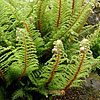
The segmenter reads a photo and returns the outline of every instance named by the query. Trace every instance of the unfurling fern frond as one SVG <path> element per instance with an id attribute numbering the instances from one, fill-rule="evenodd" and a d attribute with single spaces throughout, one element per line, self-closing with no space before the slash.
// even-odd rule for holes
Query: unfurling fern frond
<path id="1" fill-rule="evenodd" d="M 28 75 L 28 73 L 30 73 L 35 70 L 38 69 L 38 64 L 37 57 L 35 53 L 36 53 L 36 50 L 34 44 L 33 45 L 32 40 L 28 35 L 27 30 L 26 32 L 23 28 L 21 31 L 21 36 L 19 42 L 18 40 L 17 49 L 15 51 L 15 58 L 17 61 L 13 63 L 9 70 L 10 72 L 15 73 L 17 74 L 17 78 L 20 79 L 26 74 Z M 13 70 L 15 70 L 17 71 L 13 72 Z M 17 70 L 16 69 L 17 67 Z"/>

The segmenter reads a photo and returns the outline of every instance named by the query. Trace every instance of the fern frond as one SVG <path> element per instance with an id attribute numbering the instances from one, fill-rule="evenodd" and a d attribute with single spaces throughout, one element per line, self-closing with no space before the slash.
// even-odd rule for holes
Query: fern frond
<path id="1" fill-rule="evenodd" d="M 21 97 L 22 98 L 25 94 L 23 90 L 24 89 L 20 89 L 16 91 L 15 91 L 12 96 L 12 100 L 19 100 L 17 99 Z"/>
<path id="2" fill-rule="evenodd" d="M 7 46 L 5 47 L 13 45 L 14 47 L 15 45 L 15 40 L 16 34 L 15 36 L 16 27 L 15 29 L 17 22 L 18 21 L 16 21 L 14 16 L 12 15 L 12 11 L 11 13 L 9 6 L 8 8 L 8 5 L 4 4 L 6 3 L 1 0 L 0 2 L 1 6 L 0 4 L 0 9 L 4 9 L 2 10 L 0 10 L 0 33 L 1 35 L 0 40 L 2 40 L 1 43 L 2 46 Z M 6 43 L 5 45 L 3 44 Z"/>
<path id="3" fill-rule="evenodd" d="M 76 78 L 81 70 L 81 68 L 83 65 L 86 54 L 85 52 L 84 52 L 81 59 L 76 72 L 75 73 L 75 74 L 71 80 L 69 82 L 65 88 L 66 91 L 72 84 L 76 79 Z"/>
<path id="4" fill-rule="evenodd" d="M 56 31 L 52 31 L 51 35 L 48 36 L 53 39 L 49 39 L 48 43 L 45 45 L 47 48 L 51 46 L 53 42 L 54 41 L 58 39 L 62 39 L 63 41 L 67 41 L 67 39 L 72 37 L 72 34 L 70 33 L 75 32 L 76 34 L 78 31 L 79 30 L 80 32 L 83 27 L 89 14 L 90 14 L 92 9 L 93 9 L 94 6 L 92 5 L 95 5 L 97 1 L 98 0 L 92 1 L 87 2 L 84 6 L 80 7 L 82 8 L 78 10 L 77 13 L 74 14 L 72 18 L 70 14 L 69 16 L 70 16 L 68 20 L 69 21 L 63 21 L 65 22 L 65 26 L 61 25 L 63 26 Z M 63 19 L 67 18 L 65 17 L 66 18 L 61 18 Z M 79 34 L 77 34 L 76 38 L 78 35 Z M 65 38 L 66 37 L 68 38 Z"/>
<path id="5" fill-rule="evenodd" d="M 76 12 L 77 14 L 77 11 L 81 9 L 81 8 L 84 4 L 84 0 L 73 0 L 72 11 L 72 17 Z M 77 8 L 77 6 L 78 6 L 78 7 Z"/>
<path id="6" fill-rule="evenodd" d="M 92 62 L 91 66 L 94 71 L 96 70 L 96 68 L 100 69 L 100 56 L 98 56 L 98 58 L 93 61 L 95 62 Z"/>
<path id="7" fill-rule="evenodd" d="M 99 24 L 98 29 L 95 30 L 94 34 L 92 34 L 89 36 L 88 37 L 90 40 L 92 46 L 93 44 L 96 40 L 97 39 L 100 32 L 100 26 Z"/>
<path id="8" fill-rule="evenodd" d="M 94 4 L 98 1 L 96 0 L 94 1 L 96 2 L 89 2 L 87 3 L 82 7 L 80 12 L 79 12 L 77 17 L 74 18 L 76 19 L 72 18 L 70 23 L 70 25 L 72 21 L 73 21 L 72 25 L 68 28 L 67 29 L 59 38 L 60 39 L 71 29 L 77 32 L 76 30 L 79 30 L 83 28 L 84 23 L 85 23 L 87 18 L 89 15 L 91 11 L 92 8 L 93 10 Z M 92 4 L 91 5 L 91 3 L 92 3 Z M 80 21 L 80 19 L 81 19 L 81 20 Z M 82 25 L 82 23 L 83 23 L 83 24 Z M 80 27 L 80 25 L 81 25 L 81 26 Z"/>
<path id="9" fill-rule="evenodd" d="M 16 61 L 14 62 L 13 62 L 9 68 L 8 72 L 7 70 L 7 76 L 5 77 L 8 77 L 8 80 L 12 80 L 12 81 L 16 79 L 21 79 L 24 75 L 28 75 L 33 71 L 37 69 L 38 69 L 38 63 L 36 54 L 36 50 L 34 44 L 31 42 L 32 40 L 29 36 L 26 30 L 24 29 L 19 29 L 22 31 L 17 31 L 21 33 L 18 33 L 22 35 L 21 36 L 18 42 L 17 47 L 13 52 L 14 52 L 14 58 L 12 58 Z M 13 75 L 15 75 L 14 79 L 13 76 Z"/>
<path id="10" fill-rule="evenodd" d="M 38 67 L 37 66 L 38 65 L 38 61 L 36 60 L 37 58 L 35 54 L 36 51 L 35 51 L 35 47 L 34 44 L 31 43 L 32 40 L 31 39 L 29 36 L 25 35 L 25 33 L 24 32 L 27 32 L 25 31 L 23 32 L 23 40 L 22 41 L 23 41 L 23 47 L 21 48 L 21 47 L 17 48 L 18 51 L 16 52 L 19 53 L 20 56 L 22 55 L 22 58 L 19 59 L 20 60 L 19 62 L 21 61 L 20 59 L 22 59 L 23 58 L 24 62 L 22 61 L 22 63 L 24 63 L 24 70 L 20 76 L 19 79 L 21 79 L 25 73 L 26 71 L 26 67 L 29 74 L 30 72 L 32 72 L 33 70 L 36 70 Z M 24 55 L 21 54 L 23 52 Z M 23 50 L 25 51 L 23 52 Z M 29 68 L 27 68 L 28 66 Z M 20 43 L 19 46 L 20 46 Z M 22 52 L 21 49 L 22 49 Z M 33 66 L 35 66 L 33 67 Z M 27 37 L 26 36 L 27 36 Z M 20 53 L 19 52 L 20 52 Z M 21 54 L 21 55 L 20 54 Z M 23 58 L 24 57 L 24 58 Z M 32 63 L 33 62 L 33 63 Z"/>
<path id="11" fill-rule="evenodd" d="M 5 83 L 6 81 L 6 75 L 8 71 L 9 66 L 13 63 L 12 62 L 16 61 L 13 59 L 14 55 L 13 50 L 12 52 L 13 48 L 11 47 L 7 47 L 7 48 L 0 46 L 0 72 L 1 76 Z"/>
<path id="12" fill-rule="evenodd" d="M 47 80 L 46 85 L 47 86 L 52 80 L 54 76 L 54 73 L 57 68 L 59 64 L 60 59 L 61 51 L 57 51 L 59 52 L 56 57 L 55 63 L 51 72 L 51 75 L 49 79 Z"/>
<path id="13" fill-rule="evenodd" d="M 30 35 L 33 41 L 36 48 L 37 54 L 39 57 L 40 57 L 45 49 L 44 47 L 45 43 L 42 37 L 41 36 L 40 32 L 39 31 L 34 29 L 34 25 L 30 25 L 29 27 Z"/>
<path id="14" fill-rule="evenodd" d="M 71 8 L 70 10 L 72 3 L 72 2 L 68 0 L 69 1 L 61 0 L 55 0 L 57 1 L 52 1 L 51 5 L 52 3 L 52 8 L 50 14 L 52 15 L 52 19 L 49 21 L 53 23 L 50 24 L 52 24 L 54 31 L 55 29 L 56 28 L 60 28 L 61 26 L 65 26 L 66 22 L 67 24 L 67 19 L 68 21 L 71 15 Z"/>
<path id="15" fill-rule="evenodd" d="M 49 0 L 43 0 L 39 2 L 38 3 L 38 7 L 36 12 L 37 16 L 36 20 L 37 22 L 36 23 L 36 27 L 39 31 L 41 34 L 41 36 L 44 36 L 45 35 L 45 31 L 49 30 L 48 29 L 49 27 L 47 25 L 48 21 L 46 17 L 47 17 L 47 11 L 48 7 L 47 9 Z M 47 30 L 46 30 L 46 29 L 47 29 Z"/>

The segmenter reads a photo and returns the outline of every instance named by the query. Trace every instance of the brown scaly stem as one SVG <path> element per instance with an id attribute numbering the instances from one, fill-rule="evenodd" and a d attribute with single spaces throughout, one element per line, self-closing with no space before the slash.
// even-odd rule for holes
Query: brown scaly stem
<path id="1" fill-rule="evenodd" d="M 30 38 L 32 38 L 32 36 L 30 32 L 30 30 L 26 22 L 22 21 L 19 22 L 24 25 L 26 29 L 29 34 Z"/>
<path id="2" fill-rule="evenodd" d="M 0 74 L 2 79 L 5 83 L 6 85 L 6 80 L 4 75 L 1 69 L 0 70 Z"/>
<path id="3" fill-rule="evenodd" d="M 28 34 L 31 39 L 32 39 L 32 33 L 31 35 L 29 27 L 26 22 L 22 21 L 20 23 L 24 25 L 26 29 L 29 34 Z M 30 39 L 31 45 L 30 43 L 31 47 L 32 48 L 33 48 L 32 43 L 32 41 Z"/>
<path id="4" fill-rule="evenodd" d="M 50 82 L 51 82 L 54 77 L 54 73 L 57 68 L 58 67 L 61 56 L 59 55 L 61 55 L 61 51 L 59 50 L 57 55 L 56 58 L 55 63 L 51 72 L 51 76 L 50 77 L 45 84 L 46 87 Z"/>
<path id="5" fill-rule="evenodd" d="M 82 3 L 81 8 L 84 4 L 84 0 L 82 0 Z"/>
<path id="6" fill-rule="evenodd" d="M 19 22 L 24 25 L 25 25 L 25 27 L 28 33 L 30 33 L 27 23 L 23 21 Z"/>
<path id="7" fill-rule="evenodd" d="M 86 54 L 85 52 L 84 52 L 81 58 L 80 62 L 76 71 L 74 75 L 70 81 L 69 82 L 64 89 L 65 91 L 68 90 L 68 89 L 76 79 L 81 70 L 81 69 L 83 65 Z M 64 96 L 64 95 L 63 94 L 63 96 Z"/>
<path id="8" fill-rule="evenodd" d="M 61 16 L 61 0 L 59 0 L 59 4 L 58 15 L 56 27 L 57 29 L 59 27 Z"/>
<path id="9" fill-rule="evenodd" d="M 41 15 L 41 8 L 44 1 L 45 0 L 42 0 L 40 3 L 40 5 L 38 9 L 38 13 L 39 15 L 38 16 L 37 27 L 40 33 L 42 32 L 41 29 L 41 23 L 40 19 Z"/>
<path id="10" fill-rule="evenodd" d="M 19 76 L 18 80 L 19 80 L 23 77 L 26 72 L 27 64 L 27 49 L 25 37 L 25 33 L 23 33 L 24 35 L 24 43 L 23 41 L 24 47 L 24 70 L 20 76 Z M 32 38 L 32 36 L 30 32 L 29 28 L 26 22 L 22 21 L 20 23 L 24 25 L 26 29 L 29 34 L 29 37 Z M 32 43 L 32 41 L 30 39 L 31 44 L 31 48 L 33 48 Z"/>
<path id="11" fill-rule="evenodd" d="M 41 33 L 41 23 L 39 19 L 37 22 L 39 32 Z"/>
<path id="12" fill-rule="evenodd" d="M 75 5 L 75 0 L 73 0 L 72 9 L 72 16 L 73 16 Z"/>
<path id="13" fill-rule="evenodd" d="M 25 37 L 25 32 L 24 35 L 24 43 L 23 41 L 24 47 L 24 70 L 20 76 L 19 76 L 18 80 L 20 80 L 24 75 L 26 71 L 27 65 L 27 50 Z"/>

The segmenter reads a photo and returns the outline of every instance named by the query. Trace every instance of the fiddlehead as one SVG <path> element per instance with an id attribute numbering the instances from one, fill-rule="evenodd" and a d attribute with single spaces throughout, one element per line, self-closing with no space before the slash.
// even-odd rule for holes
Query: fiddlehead
<path id="1" fill-rule="evenodd" d="M 52 48 L 52 53 L 57 53 L 55 62 L 53 66 L 53 69 L 52 69 L 50 78 L 48 79 L 45 85 L 47 86 L 52 80 L 54 76 L 54 73 L 57 68 L 58 67 L 61 56 L 61 49 L 63 46 L 62 41 L 60 40 L 58 40 L 54 42 L 54 46 L 55 45 L 53 49 Z"/>
<path id="2" fill-rule="evenodd" d="M 64 90 L 68 90 L 68 89 L 73 83 L 76 79 L 81 70 L 82 67 L 86 56 L 86 51 L 88 47 L 89 41 L 87 39 L 83 39 L 81 43 L 80 52 L 81 54 L 82 52 L 82 56 L 80 60 L 79 64 L 75 73 L 72 78 L 68 83 L 64 89 Z"/>

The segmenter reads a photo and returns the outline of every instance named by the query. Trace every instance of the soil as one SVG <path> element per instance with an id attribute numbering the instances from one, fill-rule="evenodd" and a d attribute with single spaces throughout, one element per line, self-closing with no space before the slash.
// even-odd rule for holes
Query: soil
<path id="1" fill-rule="evenodd" d="M 83 83 L 82 88 L 76 88 L 78 87 L 74 88 L 70 88 L 68 91 L 67 89 L 65 96 L 61 97 L 53 97 L 53 99 L 51 100 L 100 100 L 100 76 L 97 74 L 91 73 L 90 77 L 85 80 L 87 81 Z"/>

